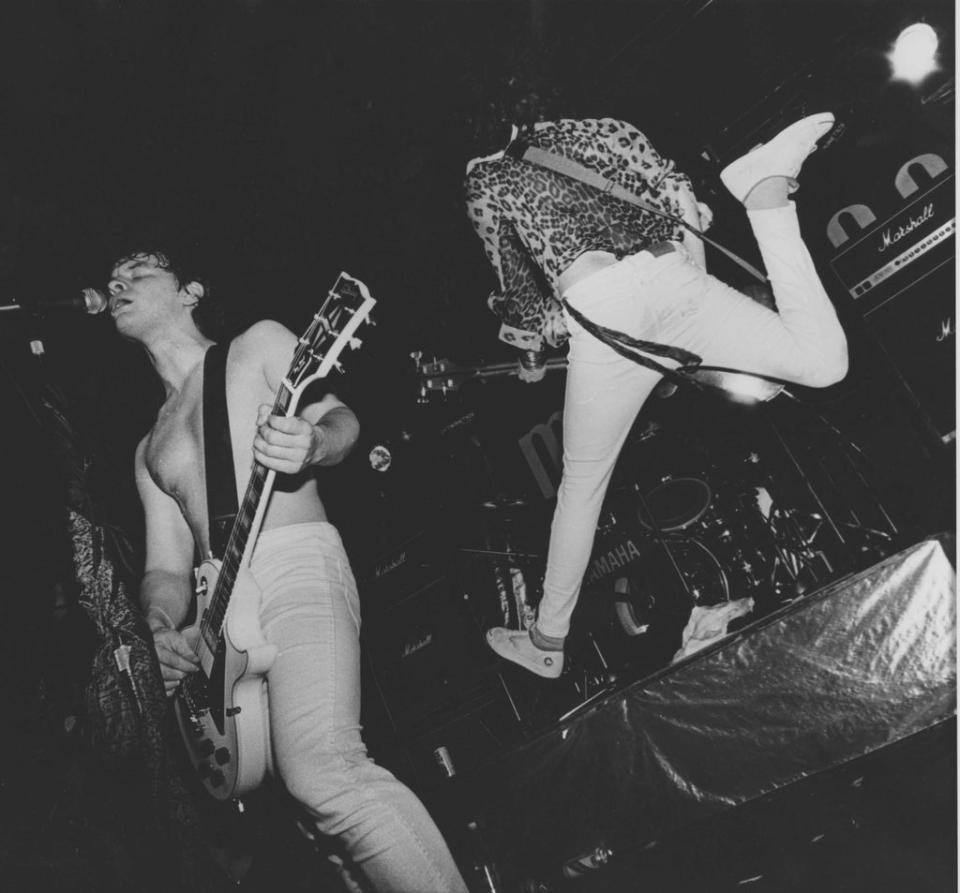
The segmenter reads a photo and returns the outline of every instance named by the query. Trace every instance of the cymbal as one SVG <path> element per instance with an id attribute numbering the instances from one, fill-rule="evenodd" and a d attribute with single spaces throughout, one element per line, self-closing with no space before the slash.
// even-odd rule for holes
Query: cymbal
<path id="1" fill-rule="evenodd" d="M 507 494 L 498 494 L 492 498 L 479 503 L 477 507 L 482 510 L 493 513 L 508 513 L 521 510 L 527 508 L 529 504 L 527 500 L 521 497 Z"/>

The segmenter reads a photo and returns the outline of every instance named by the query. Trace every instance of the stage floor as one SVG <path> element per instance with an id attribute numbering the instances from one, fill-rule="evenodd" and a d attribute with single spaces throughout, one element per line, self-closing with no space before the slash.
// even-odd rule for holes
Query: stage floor
<path id="1" fill-rule="evenodd" d="M 955 579 L 950 538 L 928 539 L 800 600 L 687 659 L 613 693 L 521 745 L 456 778 L 447 791 L 442 784 L 428 785 L 423 792 L 456 849 L 463 819 L 473 813 L 485 823 L 489 844 L 508 889 L 537 889 L 535 883 L 553 878 L 551 889 L 566 889 L 563 866 L 600 847 L 614 852 L 607 864 L 577 879 L 578 889 L 727 890 L 745 886 L 775 890 L 891 890 L 904 888 L 943 890 L 955 863 Z"/>

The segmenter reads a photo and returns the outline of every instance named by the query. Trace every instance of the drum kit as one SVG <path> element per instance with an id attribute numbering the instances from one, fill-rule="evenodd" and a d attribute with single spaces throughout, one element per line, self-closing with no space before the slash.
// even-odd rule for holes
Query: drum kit
<path id="1" fill-rule="evenodd" d="M 708 450 L 692 448 L 668 427 L 649 422 L 626 443 L 606 496 L 567 649 L 568 665 L 588 664 L 595 670 L 587 691 L 655 670 L 668 663 L 693 608 L 722 605 L 740 599 L 753 599 L 759 612 L 767 613 L 798 596 L 798 581 L 813 563 L 815 549 L 801 548 L 785 519 L 800 514 L 775 500 L 772 475 L 754 453 L 728 466 L 710 460 Z M 545 570 L 550 506 L 522 497 L 502 494 L 477 506 L 477 520 L 464 526 L 467 541 L 457 550 L 469 568 L 467 590 L 479 627 L 529 628 L 535 618 Z M 818 522 L 804 515 L 805 529 Z"/>
<path id="2" fill-rule="evenodd" d="M 838 566 L 830 532 L 838 527 L 817 500 L 802 500 L 802 486 L 783 487 L 784 463 L 774 439 L 760 448 L 748 437 L 739 437 L 734 448 L 717 442 L 716 427 L 678 424 L 667 414 L 645 409 L 622 449 L 606 495 L 567 648 L 569 672 L 589 662 L 594 668 L 594 689 L 616 679 L 635 678 L 667 665 L 679 646 L 681 634 L 693 610 L 749 599 L 756 608 L 742 624 L 774 611 L 851 568 Z M 552 504 L 529 492 L 519 493 L 496 476 L 499 457 L 475 434 L 470 438 L 473 449 L 486 453 L 482 485 L 463 483 L 471 493 L 485 493 L 460 520 L 461 541 L 456 545 L 466 599 L 478 627 L 530 628 L 541 596 Z M 476 372 L 470 368 L 426 363 L 416 357 L 421 379 L 421 403 L 426 391 L 441 390 L 447 395 Z M 506 363 L 493 369 L 497 376 L 508 375 Z"/>

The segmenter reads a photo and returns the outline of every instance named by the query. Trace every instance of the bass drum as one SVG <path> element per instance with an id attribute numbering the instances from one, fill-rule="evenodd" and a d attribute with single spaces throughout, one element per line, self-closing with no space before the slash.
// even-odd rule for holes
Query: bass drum
<path id="1" fill-rule="evenodd" d="M 655 620 L 670 616 L 681 617 L 685 624 L 693 607 L 715 605 L 730 600 L 730 589 L 728 579 L 720 560 L 705 544 L 691 537 L 664 537 L 644 544 L 640 551 L 640 557 L 629 572 L 615 581 L 614 588 L 618 619 L 627 635 L 641 635 Z"/>
<path id="2" fill-rule="evenodd" d="M 730 599 L 767 596 L 776 558 L 776 548 L 764 509 L 764 488 L 753 488 L 739 481 L 722 481 L 715 476 L 708 480 L 694 476 L 665 477 L 662 482 L 642 494 L 638 491 L 635 496 L 635 517 L 640 529 L 667 543 L 680 539 L 696 541 L 720 566 Z M 674 549 L 678 554 L 685 555 L 684 549 Z"/>
<path id="3" fill-rule="evenodd" d="M 681 644 L 682 633 L 694 606 L 719 604 L 730 600 L 730 586 L 722 563 L 710 548 L 695 538 L 683 535 L 668 535 L 644 542 L 639 549 L 639 557 L 608 583 L 602 597 L 604 609 L 597 625 L 599 644 L 608 662 L 617 672 L 635 676 L 648 673 L 667 665 Z"/>

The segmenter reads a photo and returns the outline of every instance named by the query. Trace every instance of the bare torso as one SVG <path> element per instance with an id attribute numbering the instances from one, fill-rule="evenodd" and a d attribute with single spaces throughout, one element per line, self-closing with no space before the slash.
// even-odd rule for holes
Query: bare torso
<path id="1" fill-rule="evenodd" d="M 209 554 L 209 538 L 203 440 L 203 364 L 201 360 L 186 378 L 181 389 L 170 394 L 143 446 L 146 467 L 155 483 L 178 503 L 202 556 Z M 245 345 L 242 338 L 233 342 L 228 355 L 226 374 L 227 400 L 238 502 L 242 501 L 253 462 L 252 448 L 259 404 L 273 404 L 275 397 L 256 358 L 245 356 Z M 298 475 L 278 475 L 262 528 L 269 529 L 296 523 L 327 520 L 313 474 L 308 470 Z"/>

